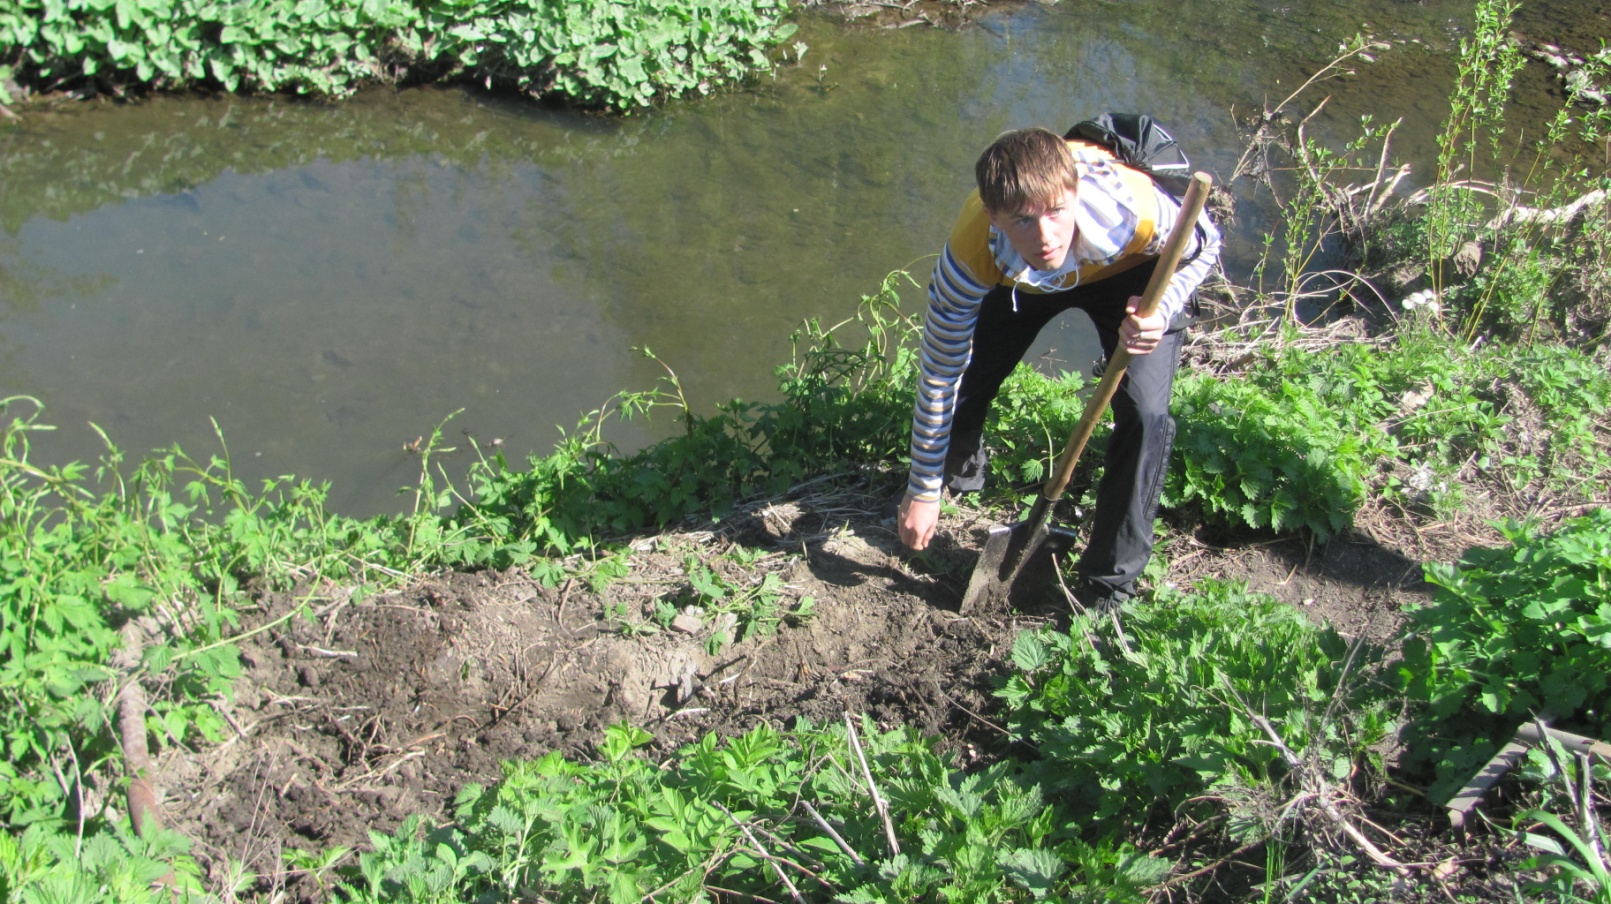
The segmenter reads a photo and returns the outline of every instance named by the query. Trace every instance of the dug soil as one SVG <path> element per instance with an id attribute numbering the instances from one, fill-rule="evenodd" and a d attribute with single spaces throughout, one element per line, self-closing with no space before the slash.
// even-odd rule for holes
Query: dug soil
<path id="1" fill-rule="evenodd" d="M 267 597 L 253 621 L 266 626 L 293 610 L 305 613 L 242 643 L 246 675 L 226 713 L 234 735 L 210 750 L 169 752 L 160 762 L 158 781 L 171 825 L 197 841 L 197 855 L 221 881 L 232 860 L 262 877 L 253 895 L 262 900 L 318 900 L 318 885 L 281 865 L 284 851 L 368 846 L 370 832 L 393 832 L 410 813 L 445 816 L 464 783 L 497 781 L 502 761 L 560 753 L 586 760 L 610 723 L 630 721 L 655 735 L 648 755 L 660 759 L 709 732 L 736 735 L 764 722 L 780 729 L 865 714 L 883 726 L 910 725 L 936 738 L 964 769 L 1015 753 L 992 693 L 1006 674 L 1014 635 L 1060 617 L 1074 603 L 1055 583 L 1031 603 L 960 615 L 957 606 L 988 522 L 976 511 L 949 515 L 933 548 L 918 557 L 901 550 L 883 496 L 844 488 L 756 502 L 718 524 L 636 540 L 624 573 L 545 586 L 523 571 L 445 574 L 353 603 L 349 588 L 326 587 Z M 1158 549 L 1171 583 L 1184 587 L 1206 576 L 1242 579 L 1350 635 L 1387 636 L 1405 602 L 1424 598 L 1420 564 L 1427 551 L 1402 552 L 1356 532 L 1319 545 L 1265 538 L 1213 538 L 1172 530 Z M 714 568 L 737 594 L 776 574 L 780 621 L 752 628 L 691 608 L 690 564 Z"/>

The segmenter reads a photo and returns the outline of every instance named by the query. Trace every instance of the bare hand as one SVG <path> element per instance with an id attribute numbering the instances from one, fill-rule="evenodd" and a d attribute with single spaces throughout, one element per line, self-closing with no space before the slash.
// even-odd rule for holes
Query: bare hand
<path id="1" fill-rule="evenodd" d="M 934 536 L 939 516 L 939 501 L 917 501 L 908 495 L 903 498 L 899 508 L 897 519 L 900 541 L 915 552 L 925 549 Z"/>
<path id="2" fill-rule="evenodd" d="M 1139 296 L 1132 296 L 1129 301 L 1126 309 L 1129 315 L 1120 325 L 1120 338 L 1123 345 L 1132 356 L 1139 356 L 1149 354 L 1160 344 L 1168 325 L 1168 320 L 1160 313 L 1155 310 L 1151 316 L 1145 319 L 1138 317 L 1135 313 L 1141 300 Z"/>

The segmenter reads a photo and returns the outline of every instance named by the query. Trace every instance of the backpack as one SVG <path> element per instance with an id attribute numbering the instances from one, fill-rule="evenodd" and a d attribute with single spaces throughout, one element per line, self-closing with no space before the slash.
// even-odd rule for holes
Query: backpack
<path id="1" fill-rule="evenodd" d="M 1079 140 L 1100 146 L 1114 155 L 1120 163 L 1144 173 L 1178 202 L 1182 200 L 1191 182 L 1192 171 L 1189 159 L 1171 134 L 1150 115 L 1108 112 L 1075 124 L 1064 136 L 1064 140 Z M 1195 260 L 1205 236 L 1202 225 L 1194 224 L 1194 231 L 1199 244 L 1186 261 Z M 1197 301 L 1194 292 L 1189 306 L 1195 317 Z"/>
<path id="2" fill-rule="evenodd" d="M 1112 153 L 1122 163 L 1147 174 L 1162 188 L 1178 200 L 1184 196 L 1192 174 L 1190 161 L 1171 134 L 1148 114 L 1109 113 L 1076 123 L 1065 135 L 1065 140 L 1079 140 L 1098 145 Z"/>

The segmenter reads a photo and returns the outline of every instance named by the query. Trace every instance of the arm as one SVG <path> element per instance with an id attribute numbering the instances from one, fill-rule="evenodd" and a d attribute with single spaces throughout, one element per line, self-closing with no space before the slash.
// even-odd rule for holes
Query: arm
<path id="1" fill-rule="evenodd" d="M 990 287 L 979 284 L 963 265 L 958 263 L 949 242 L 931 278 L 920 355 L 921 370 L 914 408 L 909 482 L 898 520 L 902 542 L 916 551 L 924 548 L 931 539 L 936 525 L 957 389 L 969 357 L 980 302 Z"/>

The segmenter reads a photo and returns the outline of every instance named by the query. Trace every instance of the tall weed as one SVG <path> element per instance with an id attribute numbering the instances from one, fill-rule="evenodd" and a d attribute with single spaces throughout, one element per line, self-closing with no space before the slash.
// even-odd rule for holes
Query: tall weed
<path id="1" fill-rule="evenodd" d="M 1517 6 L 1509 0 L 1479 0 L 1474 31 L 1462 44 L 1449 115 L 1440 132 L 1434 184 L 1416 197 L 1425 207 L 1411 216 L 1411 231 L 1419 233 L 1431 288 L 1468 343 L 1487 333 L 1526 343 L 1555 338 L 1602 338 L 1611 317 L 1611 281 L 1606 274 L 1606 237 L 1611 221 L 1611 176 L 1593 162 L 1561 153 L 1569 146 L 1596 148 L 1611 127 L 1611 109 L 1594 102 L 1576 103 L 1597 82 L 1606 83 L 1611 66 L 1604 56 L 1590 56 L 1567 87 L 1565 103 L 1519 154 L 1505 115 L 1511 84 L 1523 64 L 1522 51 L 1510 29 Z"/>

